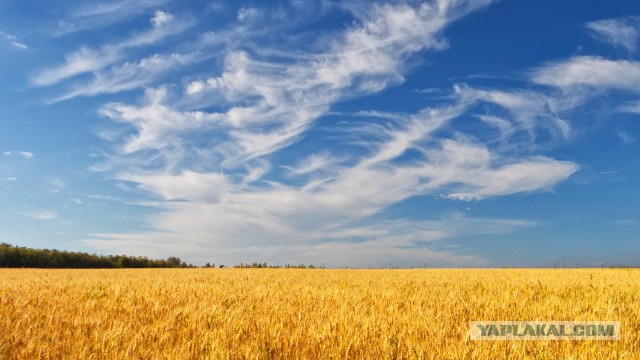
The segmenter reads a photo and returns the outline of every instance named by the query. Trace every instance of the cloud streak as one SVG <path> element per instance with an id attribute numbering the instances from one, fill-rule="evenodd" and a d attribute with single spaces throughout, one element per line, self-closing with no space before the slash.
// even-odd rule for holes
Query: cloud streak
<path id="1" fill-rule="evenodd" d="M 122 0 L 118 1 L 104 2 L 79 7 L 73 10 L 67 20 L 59 20 L 57 26 L 53 33 L 57 36 L 62 36 L 82 31 L 93 30 L 122 22 L 157 9 L 167 4 L 168 0 L 145 0 L 135 1 Z"/>
<path id="2" fill-rule="evenodd" d="M 20 215 L 33 219 L 38 220 L 53 220 L 58 218 L 59 217 L 57 213 L 57 212 L 49 210 L 40 210 L 36 211 L 20 213 Z"/>
<path id="3" fill-rule="evenodd" d="M 4 151 L 3 154 L 5 156 L 19 156 L 26 159 L 31 159 L 36 156 L 35 155 L 35 154 L 29 151 L 21 150 L 23 151 Z"/>
<path id="4" fill-rule="evenodd" d="M 109 94 L 122 92 L 137 88 L 143 87 L 161 77 L 171 71 L 175 71 L 177 68 L 189 65 L 198 60 L 198 54 L 193 53 L 189 54 L 177 54 L 163 55 L 155 54 L 136 63 L 131 63 L 127 62 L 121 65 L 111 67 L 106 70 L 94 70 L 92 80 L 84 84 L 75 84 L 73 89 L 66 93 L 50 101 L 50 103 L 54 103 L 81 96 L 86 97 L 90 97 L 102 94 Z"/>
<path id="5" fill-rule="evenodd" d="M 630 52 L 635 51 L 640 40 L 640 17 L 633 16 L 614 19 L 608 19 L 590 22 L 585 25 L 590 34 L 597 40 L 625 49 Z"/>
<path id="6" fill-rule="evenodd" d="M 0 31 L 0 39 L 3 39 L 11 45 L 14 49 L 23 50 L 28 50 L 29 48 L 30 47 L 26 44 L 22 42 L 14 35 L 6 33 L 2 31 Z"/>
<path id="7" fill-rule="evenodd" d="M 623 60 L 613 60 L 592 56 L 577 56 L 564 61 L 554 62 L 540 68 L 533 74 L 532 79 L 537 84 L 552 86 L 564 90 L 575 90 L 581 87 L 596 89 L 620 89 L 633 91 L 637 91 L 640 87 L 640 63 L 635 61 Z"/>
<path id="8" fill-rule="evenodd" d="M 97 48 L 80 47 L 77 51 L 66 55 L 64 64 L 43 70 L 33 76 L 31 80 L 34 85 L 39 86 L 50 86 L 69 78 L 75 77 L 82 74 L 95 72 L 119 61 L 125 58 L 127 50 L 150 45 L 158 42 L 169 36 L 177 34 L 191 26 L 191 22 L 183 19 L 178 19 L 169 14 L 159 10 L 149 20 L 152 26 L 150 30 L 135 35 L 118 43 L 112 44 L 107 44 Z M 94 93 L 100 93 L 98 90 Z"/>

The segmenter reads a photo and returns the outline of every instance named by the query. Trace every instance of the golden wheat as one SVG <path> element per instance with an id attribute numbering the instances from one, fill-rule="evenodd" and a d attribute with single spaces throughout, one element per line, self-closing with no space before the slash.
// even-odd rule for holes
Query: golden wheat
<path id="1" fill-rule="evenodd" d="M 235 269 L 60 270 L 0 269 L 0 359 L 349 359 L 493 359 L 498 358 L 563 359 L 640 359 L 640 270 L 622 269 L 561 269 L 365 270 Z M 534 320 L 563 321 L 580 320 L 585 321 L 608 320 L 621 322 L 621 339 L 617 341 L 473 341 L 468 339 L 469 321 Z"/>

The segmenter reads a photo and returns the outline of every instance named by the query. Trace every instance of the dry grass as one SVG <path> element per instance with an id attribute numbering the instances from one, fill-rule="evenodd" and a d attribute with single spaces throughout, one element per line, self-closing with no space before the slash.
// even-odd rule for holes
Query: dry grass
<path id="1" fill-rule="evenodd" d="M 156 269 L 134 270 L 52 270 L 0 269 L 0 359 L 264 359 L 275 358 L 334 359 L 357 358 L 386 359 L 487 359 L 491 358 L 570 359 L 640 359 L 640 270 L 621 269 L 471 270 L 311 270 L 289 269 Z M 620 341 L 469 341 L 467 335 L 471 320 L 493 321 L 508 320 L 620 320 L 622 327 Z"/>

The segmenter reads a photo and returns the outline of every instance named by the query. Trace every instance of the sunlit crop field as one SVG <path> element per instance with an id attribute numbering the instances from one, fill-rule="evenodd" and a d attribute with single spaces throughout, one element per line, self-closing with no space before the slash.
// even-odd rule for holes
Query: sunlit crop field
<path id="1" fill-rule="evenodd" d="M 357 358 L 374 359 L 488 359 L 492 358 L 569 359 L 640 359 L 640 269 L 453 270 L 207 269 L 80 270 L 0 269 L 0 359 L 268 359 L 272 358 L 335 359 Z M 605 320 L 621 322 L 621 339 L 616 341 L 473 341 L 468 339 L 469 321 L 527 320 L 570 321 Z"/>

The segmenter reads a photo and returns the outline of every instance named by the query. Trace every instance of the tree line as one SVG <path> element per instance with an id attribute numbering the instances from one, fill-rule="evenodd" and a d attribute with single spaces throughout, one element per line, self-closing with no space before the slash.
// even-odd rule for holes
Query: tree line
<path id="1" fill-rule="evenodd" d="M 110 255 L 106 256 L 94 254 L 44 249 L 35 249 L 15 246 L 7 243 L 0 243 L 0 267 L 9 268 L 18 268 L 22 267 L 27 268 L 173 268 L 196 267 L 182 261 L 177 257 L 172 257 L 156 260 L 141 256 L 137 257 L 122 255 Z"/>
<path id="2" fill-rule="evenodd" d="M 196 268 L 197 266 L 183 262 L 179 257 L 170 257 L 156 260 L 141 256 L 136 257 L 123 255 L 101 255 L 76 252 L 20 247 L 7 243 L 0 243 L 0 268 Z M 309 269 L 324 268 L 324 264 L 318 267 L 313 265 L 269 265 L 265 262 L 261 263 L 255 262 L 251 264 L 243 263 L 231 267 L 236 268 L 304 268 Z M 203 268 L 214 268 L 215 264 L 207 263 Z M 223 269 L 226 265 L 219 265 Z"/>

